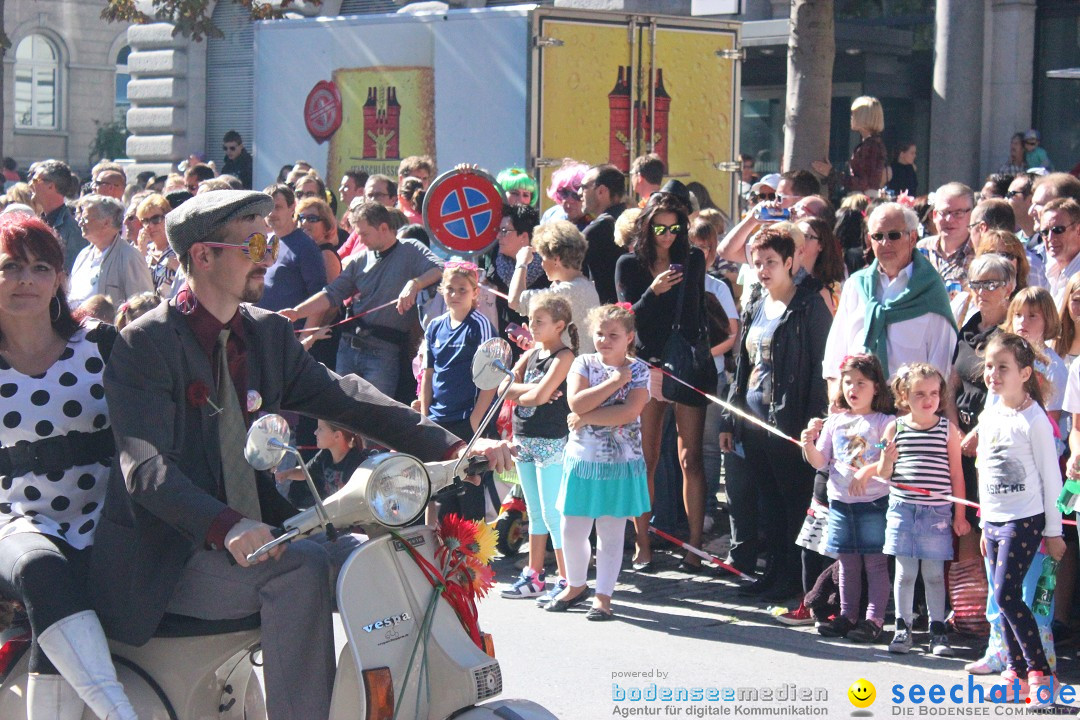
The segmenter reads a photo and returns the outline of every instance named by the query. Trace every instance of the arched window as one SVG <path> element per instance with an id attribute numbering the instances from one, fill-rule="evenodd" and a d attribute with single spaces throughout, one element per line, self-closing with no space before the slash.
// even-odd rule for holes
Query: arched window
<path id="1" fill-rule="evenodd" d="M 121 121 L 125 119 L 126 113 L 130 106 L 127 90 L 128 84 L 131 78 L 128 69 L 128 58 L 131 52 L 131 47 L 125 45 L 118 51 L 116 61 L 115 90 L 115 119 Z"/>
<path id="2" fill-rule="evenodd" d="M 15 123 L 17 128 L 54 129 L 59 128 L 60 104 L 59 99 L 60 55 L 54 43 L 42 34 L 32 34 L 23 39 L 17 46 L 15 56 L 15 78 L 14 97 Z"/>

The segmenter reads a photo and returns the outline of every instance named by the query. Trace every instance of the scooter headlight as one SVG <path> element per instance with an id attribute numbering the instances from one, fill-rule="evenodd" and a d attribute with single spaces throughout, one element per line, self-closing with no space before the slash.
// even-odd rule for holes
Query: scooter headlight
<path id="1" fill-rule="evenodd" d="M 430 495 L 430 481 L 424 465 L 412 456 L 400 454 L 387 454 L 372 472 L 367 484 L 367 503 L 377 522 L 390 527 L 403 527 L 414 521 L 425 511 Z"/>

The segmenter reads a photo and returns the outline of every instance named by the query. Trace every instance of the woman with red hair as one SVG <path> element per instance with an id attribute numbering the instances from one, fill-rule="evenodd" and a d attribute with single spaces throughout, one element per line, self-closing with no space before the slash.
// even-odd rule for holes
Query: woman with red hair
<path id="1" fill-rule="evenodd" d="M 18 214 L 0 217 L 0 396 L 5 399 L 0 425 L 0 592 L 23 602 L 32 631 L 26 713 L 31 720 L 81 717 L 84 702 L 97 717 L 113 720 L 133 720 L 137 716 L 117 679 L 104 633 L 90 604 L 85 585 L 94 530 L 102 508 L 114 447 L 101 375 L 116 332 L 112 326 L 88 322 L 82 325 L 73 317 L 65 296 L 64 249 L 54 232 L 39 219 Z"/>

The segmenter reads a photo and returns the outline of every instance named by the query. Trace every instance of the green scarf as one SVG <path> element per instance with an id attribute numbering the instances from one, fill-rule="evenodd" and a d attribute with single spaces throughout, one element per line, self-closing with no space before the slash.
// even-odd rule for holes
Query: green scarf
<path id="1" fill-rule="evenodd" d="M 883 303 L 875 298 L 875 288 L 879 275 L 879 265 L 876 258 L 869 267 L 856 273 L 852 278 L 865 304 L 865 321 L 863 347 L 879 358 L 885 375 L 889 374 L 887 343 L 887 327 L 891 324 L 934 313 L 946 318 L 954 331 L 958 331 L 951 309 L 949 296 L 941 277 L 930 262 L 919 252 L 913 252 L 912 273 L 907 286 L 897 297 Z"/>

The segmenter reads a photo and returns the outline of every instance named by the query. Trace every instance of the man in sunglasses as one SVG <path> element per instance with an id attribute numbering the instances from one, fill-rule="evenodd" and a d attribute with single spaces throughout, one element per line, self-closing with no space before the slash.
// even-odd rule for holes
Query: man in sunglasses
<path id="1" fill-rule="evenodd" d="M 933 218 L 939 234 L 924 238 L 918 244 L 918 248 L 931 262 L 953 294 L 967 289 L 967 269 L 975 253 L 970 237 L 971 214 L 974 207 L 974 194 L 971 188 L 959 182 L 950 182 L 939 187 L 935 194 Z"/>
<path id="2" fill-rule="evenodd" d="M 108 634 L 136 646 L 148 641 L 166 613 L 216 620 L 261 616 L 267 715 L 282 720 L 328 718 L 334 673 L 332 557 L 350 548 L 348 538 L 332 543 L 298 540 L 251 564 L 245 556 L 273 538 L 272 529 L 297 511 L 276 491 L 271 474 L 251 470 L 242 457 L 245 433 L 256 412 L 296 412 L 333 423 L 430 462 L 459 455 L 465 443 L 405 406 L 396 403 L 357 376 L 339 377 L 306 354 L 285 318 L 250 306 L 260 297 L 275 248 L 264 219 L 274 200 L 261 192 L 222 190 L 198 195 L 167 216 L 168 239 L 186 273 L 187 283 L 178 296 L 127 327 L 116 341 L 103 380 L 117 447 L 104 508 L 95 536 L 93 601 Z M 504 470 L 511 462 L 504 443 L 483 443 L 493 467 Z"/>
<path id="3" fill-rule="evenodd" d="M 1046 259 L 1046 246 L 1045 239 L 1039 231 L 1042 213 L 1047 204 L 1053 200 L 1063 198 L 1071 198 L 1080 203 L 1080 180 L 1068 173 L 1058 172 L 1038 177 L 1033 181 L 1030 204 L 1028 213 L 1033 222 L 1033 234 L 1026 244 L 1030 249 Z"/>
<path id="4" fill-rule="evenodd" d="M 1020 173 L 1012 180 L 1004 197 L 1013 209 L 1016 225 L 1014 231 L 1020 240 L 1027 246 L 1035 232 L 1035 220 L 1030 213 L 1035 175 L 1028 173 Z"/>
<path id="5" fill-rule="evenodd" d="M 760 202 L 771 202 L 776 200 L 776 190 L 780 181 L 780 176 L 777 172 L 766 175 L 751 185 L 748 195 L 749 203 L 752 206 Z"/>
<path id="6" fill-rule="evenodd" d="M 264 192 L 273 198 L 274 206 L 267 219 L 278 244 L 278 256 L 266 272 L 264 296 L 257 303 L 258 307 L 276 312 L 296 305 L 322 289 L 327 284 L 326 268 L 320 251 L 312 238 L 301 228 L 295 215 L 296 199 L 293 189 L 285 184 L 275 184 L 266 188 Z M 301 321 L 297 327 L 305 326 Z"/>
<path id="7" fill-rule="evenodd" d="M 244 189 L 250 189 L 252 185 L 252 174 L 253 160 L 252 156 L 245 148 L 241 135 L 236 130 L 231 130 L 225 133 L 222 143 L 222 149 L 225 155 L 224 161 L 221 167 L 221 173 L 234 175 L 239 178 Z"/>
<path id="8" fill-rule="evenodd" d="M 626 208 L 624 197 L 626 191 L 624 175 L 615 166 L 608 164 L 591 166 L 582 178 L 580 188 L 585 212 L 595 218 L 583 231 L 588 245 L 585 261 L 586 272 L 595 284 L 601 303 L 615 303 L 617 298 L 614 275 L 617 261 L 625 253 L 625 249 L 617 245 L 614 240 L 615 221 Z"/>
<path id="9" fill-rule="evenodd" d="M 1045 269 L 1048 287 L 1058 307 L 1061 307 L 1066 285 L 1071 277 L 1080 271 L 1080 210 L 1080 204 L 1070 198 L 1063 198 L 1049 201 L 1042 211 L 1039 224 L 1039 231 L 1045 242 L 1047 257 Z"/>
<path id="10" fill-rule="evenodd" d="M 121 200 L 127 187 L 127 177 L 122 167 L 115 163 L 102 162 L 94 167 L 92 173 L 93 180 L 91 189 L 92 193 Z"/>
<path id="11" fill-rule="evenodd" d="M 854 273 L 844 285 L 826 345 L 822 374 L 832 384 L 837 381 L 842 358 L 861 351 L 876 354 L 891 379 L 902 364 L 926 361 L 948 376 L 958 333 L 946 290 L 941 278 L 928 260 L 915 250 L 919 221 L 914 211 L 893 201 L 876 207 L 867 221 L 869 240 L 876 260 L 870 266 Z"/>
<path id="12" fill-rule="evenodd" d="M 819 194 L 821 187 L 815 176 L 807 171 L 797 170 L 783 173 L 767 175 L 752 187 L 752 197 L 756 197 L 755 204 L 747 214 L 720 241 L 718 251 L 721 258 L 730 262 L 750 265 L 748 246 L 751 237 L 765 224 L 790 218 L 791 209 L 804 199 Z"/>

